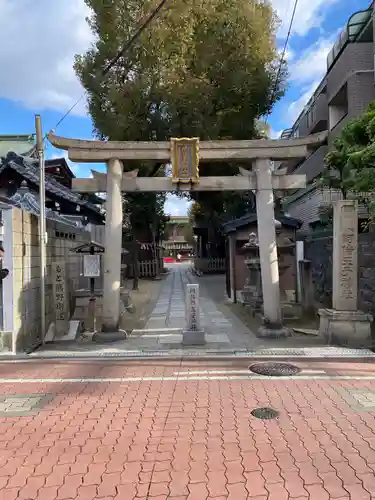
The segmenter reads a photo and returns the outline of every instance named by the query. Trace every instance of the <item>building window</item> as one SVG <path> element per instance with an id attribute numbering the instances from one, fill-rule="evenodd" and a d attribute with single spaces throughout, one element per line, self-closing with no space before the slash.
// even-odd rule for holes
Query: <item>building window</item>
<path id="1" fill-rule="evenodd" d="M 316 115 L 316 110 L 315 101 L 310 107 L 308 111 L 307 112 L 307 126 L 310 127 L 314 124 Z"/>
<path id="2" fill-rule="evenodd" d="M 348 113 L 348 91 L 347 84 L 344 84 L 336 95 L 329 104 L 329 129 L 332 130 L 337 126 Z"/>

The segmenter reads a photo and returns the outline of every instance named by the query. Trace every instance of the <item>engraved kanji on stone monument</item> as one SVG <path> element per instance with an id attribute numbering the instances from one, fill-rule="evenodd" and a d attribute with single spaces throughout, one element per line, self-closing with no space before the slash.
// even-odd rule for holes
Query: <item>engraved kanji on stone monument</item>
<path id="1" fill-rule="evenodd" d="M 185 299 L 186 303 L 186 323 L 185 328 L 183 331 L 183 345 L 203 345 L 205 342 L 205 336 L 204 331 L 201 327 L 200 320 L 199 295 L 199 284 L 186 284 L 186 295 Z"/>
<path id="2" fill-rule="evenodd" d="M 358 200 L 339 200 L 334 203 L 333 208 L 334 215 L 333 220 L 333 242 L 332 309 L 319 309 L 320 322 L 319 329 L 321 335 L 330 344 L 340 344 L 355 347 L 367 347 L 372 345 L 371 336 L 371 324 L 373 320 L 372 314 L 357 310 L 358 278 Z"/>
<path id="3" fill-rule="evenodd" d="M 186 291 L 187 293 L 186 302 L 187 300 L 186 307 L 186 329 L 189 331 L 200 331 L 199 304 L 199 285 L 187 285 Z"/>
<path id="4" fill-rule="evenodd" d="M 68 292 L 67 288 L 66 277 L 66 266 L 64 262 L 55 262 L 52 264 L 53 274 L 53 291 L 54 305 L 56 325 L 56 332 L 61 333 L 67 333 L 67 324 L 69 320 Z"/>
<path id="5" fill-rule="evenodd" d="M 338 203 L 334 216 L 333 260 L 333 307 L 335 310 L 348 311 L 353 311 L 357 310 L 357 293 L 358 279 L 357 275 L 358 271 L 357 254 L 358 216 L 358 211 L 357 202 L 352 200 L 343 200 Z"/>
<path id="6" fill-rule="evenodd" d="M 171 140 L 171 150 L 172 172 L 172 182 L 177 183 L 195 183 L 199 182 L 199 138 L 175 138 Z"/>

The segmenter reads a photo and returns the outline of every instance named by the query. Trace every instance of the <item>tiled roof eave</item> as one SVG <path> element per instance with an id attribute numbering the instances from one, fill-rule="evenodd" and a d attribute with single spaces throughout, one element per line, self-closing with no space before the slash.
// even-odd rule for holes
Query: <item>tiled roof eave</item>
<path id="1" fill-rule="evenodd" d="M 40 214 L 40 208 L 39 201 L 31 192 L 24 194 L 17 193 L 8 199 L 2 198 L 0 200 L 0 204 L 2 203 L 9 208 L 9 206 L 18 208 L 34 215 L 39 218 Z M 49 209 L 46 209 L 46 220 L 52 220 L 63 223 L 70 227 L 77 227 L 77 224 L 74 223 L 67 218 Z"/>
<path id="2" fill-rule="evenodd" d="M 13 153 L 9 153 L 0 166 L 0 173 L 4 171 L 7 167 L 11 168 L 28 181 L 38 187 L 40 183 L 39 174 L 38 162 L 30 157 L 22 157 Z M 103 215 L 103 211 L 91 203 L 80 198 L 80 196 L 72 192 L 67 188 L 61 184 L 49 174 L 47 172 L 45 177 L 46 183 L 46 192 L 49 197 L 53 196 L 85 208 L 99 215 Z"/>

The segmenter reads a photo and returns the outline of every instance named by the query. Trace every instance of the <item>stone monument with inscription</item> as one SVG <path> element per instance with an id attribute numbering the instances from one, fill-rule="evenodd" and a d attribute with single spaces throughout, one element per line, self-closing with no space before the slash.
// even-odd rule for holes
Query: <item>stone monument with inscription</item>
<path id="1" fill-rule="evenodd" d="M 53 300 L 55 315 L 55 333 L 58 335 L 65 335 L 68 333 L 69 325 L 69 304 L 66 274 L 66 263 L 62 261 L 60 262 L 52 262 L 52 276 Z"/>
<path id="2" fill-rule="evenodd" d="M 183 345 L 205 345 L 205 336 L 204 331 L 201 327 L 200 320 L 199 293 L 199 284 L 186 284 L 186 301 L 185 305 L 186 317 L 186 325 L 183 331 L 183 337 L 182 341 Z"/>
<path id="3" fill-rule="evenodd" d="M 358 277 L 358 202 L 354 200 L 341 200 L 334 203 L 333 232 L 333 258 L 332 309 L 319 309 L 320 323 L 320 333 L 326 338 L 329 343 L 335 343 L 359 347 L 368 347 L 371 343 L 371 324 L 373 319 L 371 314 L 357 310 Z"/>

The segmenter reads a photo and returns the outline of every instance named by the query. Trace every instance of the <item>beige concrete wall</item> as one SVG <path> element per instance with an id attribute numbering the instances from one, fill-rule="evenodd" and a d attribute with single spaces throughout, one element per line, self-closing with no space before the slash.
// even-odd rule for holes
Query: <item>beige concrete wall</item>
<path id="1" fill-rule="evenodd" d="M 19 351 L 31 348 L 41 340 L 40 329 L 40 303 L 41 299 L 40 290 L 40 255 L 38 219 L 29 213 L 13 208 L 12 215 L 13 244 L 12 246 L 13 268 L 9 277 L 12 281 L 13 289 L 13 348 Z M 82 271 L 82 257 L 68 250 L 90 239 L 90 233 L 81 229 L 71 227 L 51 221 L 47 221 L 47 229 L 48 237 L 47 248 L 46 297 L 47 327 L 54 318 L 54 313 L 52 291 L 52 263 L 61 260 L 67 262 L 67 269 L 69 288 L 71 292 L 78 287 L 82 286 L 83 279 L 80 275 Z"/>

